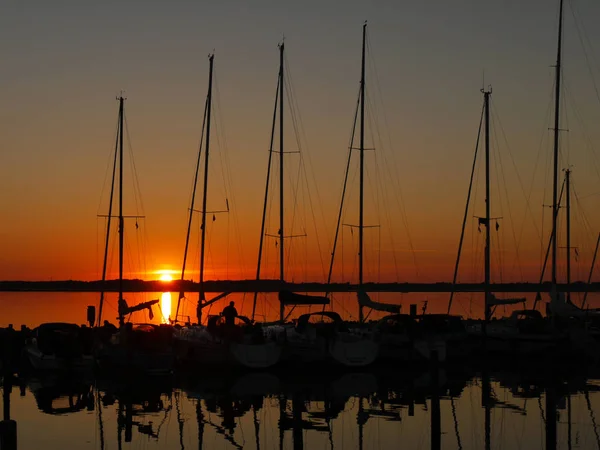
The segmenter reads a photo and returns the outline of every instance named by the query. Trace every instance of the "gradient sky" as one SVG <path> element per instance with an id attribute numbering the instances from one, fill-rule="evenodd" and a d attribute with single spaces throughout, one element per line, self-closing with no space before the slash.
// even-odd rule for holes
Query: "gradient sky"
<path id="1" fill-rule="evenodd" d="M 368 178 L 388 195 L 387 215 L 370 206 L 367 224 L 381 224 L 380 231 L 367 231 L 368 280 L 451 280 L 482 100 L 482 72 L 493 87 L 494 151 L 502 155 L 494 166 L 492 215 L 501 217 L 502 279 L 535 279 L 540 260 L 540 233 L 549 234 L 548 211 L 542 231 L 542 203 L 550 203 L 551 108 L 558 2 L 536 1 L 323 2 L 61 1 L 5 1 L 0 8 L 0 94 L 0 207 L 4 218 L 0 224 L 0 279 L 98 279 L 104 224 L 95 215 L 106 213 L 108 190 L 103 187 L 114 143 L 118 92 L 125 90 L 127 118 L 145 216 L 137 235 L 128 221 L 130 255 L 143 247 L 145 260 L 131 256 L 130 275 L 138 265 L 147 271 L 180 270 L 193 171 L 199 141 L 208 70 L 207 54 L 215 50 L 216 122 L 227 142 L 214 136 L 209 210 L 224 208 L 223 172 L 230 177 L 232 213 L 211 223 L 209 278 L 254 276 L 271 121 L 278 66 L 277 45 L 285 34 L 286 56 L 304 132 L 302 149 L 313 205 L 300 195 L 303 226 L 285 233 L 306 231 L 308 236 L 294 241 L 288 279 L 324 279 L 321 263 L 330 252 L 359 79 L 361 26 L 368 19 L 370 51 L 367 85 L 372 120 L 376 112 L 383 140 L 368 138 L 367 144 L 378 148 L 367 155 L 367 165 L 377 162 L 384 172 L 369 171 Z M 565 97 L 563 164 L 572 163 L 575 189 L 581 201 L 574 208 L 574 245 L 580 246 L 577 273 L 587 273 L 600 218 L 596 208 L 600 165 L 593 146 L 599 142 L 600 102 L 593 85 L 599 85 L 600 5 L 594 0 L 566 0 L 564 65 Z M 478 279 L 481 275 L 482 236 L 470 218 L 461 280 Z M 345 227 L 343 262 L 335 277 L 348 280 L 355 275 L 355 237 Z M 275 249 L 273 240 L 267 242 L 265 276 L 275 276 Z M 479 170 L 473 216 L 483 213 L 483 171 Z M 131 194 L 132 184 L 128 180 L 126 213 L 137 213 Z M 286 143 L 297 149 L 287 110 Z M 356 208 L 349 207 L 344 223 L 356 223 Z M 290 155 L 289 173 L 297 173 L 298 156 Z M 356 206 L 355 187 L 347 201 Z M 410 239 L 400 212 L 404 208 Z M 191 257 L 193 271 L 199 258 Z"/>

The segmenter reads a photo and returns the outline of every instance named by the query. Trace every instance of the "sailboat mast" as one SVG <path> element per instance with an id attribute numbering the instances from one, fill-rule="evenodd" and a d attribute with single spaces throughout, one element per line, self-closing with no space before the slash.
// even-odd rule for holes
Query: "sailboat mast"
<path id="1" fill-rule="evenodd" d="M 124 229 L 123 206 L 123 143 L 124 133 L 123 129 L 124 121 L 124 99 L 122 95 L 119 98 L 119 179 L 119 258 L 119 298 L 118 296 L 119 323 L 120 327 L 124 325 L 124 318 L 121 306 L 123 299 L 123 272 L 124 250 Z"/>
<path id="2" fill-rule="evenodd" d="M 558 37 L 557 48 L 557 60 L 555 68 L 555 98 L 554 131 L 554 154 L 553 177 L 553 206 L 552 239 L 552 271 L 551 280 L 553 290 L 556 286 L 557 282 L 557 232 L 558 202 L 558 174 L 559 154 L 560 98 L 561 65 L 563 10 L 563 0 L 560 0 Z"/>
<path id="3" fill-rule="evenodd" d="M 366 32 L 367 23 L 365 22 L 363 26 L 362 45 L 361 73 L 360 94 L 360 101 L 361 105 L 360 110 L 360 146 L 359 150 L 360 154 L 360 183 L 359 206 L 359 250 L 358 254 L 359 258 L 359 289 L 362 289 L 363 283 L 363 254 L 364 244 L 363 240 L 364 228 L 364 123 L 365 101 L 365 54 Z M 363 307 L 359 304 L 359 321 L 363 323 L 364 319 Z"/>
<path id="4" fill-rule="evenodd" d="M 566 265 L 567 285 L 569 286 L 569 290 L 567 292 L 567 301 L 571 300 L 570 284 L 571 282 L 571 230 L 570 199 L 570 169 L 565 170 L 566 196 L 566 235 Z"/>
<path id="5" fill-rule="evenodd" d="M 490 302 L 491 263 L 490 251 L 491 247 L 490 212 L 490 205 L 491 201 L 490 196 L 490 146 L 489 139 L 490 135 L 489 124 L 489 106 L 491 90 L 483 91 L 484 95 L 485 121 L 485 154 L 486 198 L 485 202 L 486 204 L 485 221 L 486 233 L 485 256 L 485 322 L 488 323 L 491 317 Z"/>
<path id="6" fill-rule="evenodd" d="M 284 196 L 284 123 L 284 111 L 283 107 L 284 89 L 284 41 L 279 45 L 280 55 L 279 82 L 279 142 L 279 161 L 280 165 L 279 182 L 279 249 L 280 271 L 280 282 L 284 283 Z M 282 301 L 280 304 L 280 320 L 284 321 L 284 305 Z"/>
<path id="7" fill-rule="evenodd" d="M 209 82 L 207 98 L 206 115 L 206 141 L 205 154 L 204 177 L 203 194 L 201 228 L 200 270 L 199 283 L 199 297 L 197 309 L 197 315 L 198 323 L 201 324 L 202 312 L 202 305 L 205 299 L 204 286 L 204 274 L 205 252 L 206 224 L 207 193 L 208 179 L 208 171 L 210 140 L 211 111 L 212 107 L 212 89 L 213 67 L 214 54 L 209 55 Z"/>

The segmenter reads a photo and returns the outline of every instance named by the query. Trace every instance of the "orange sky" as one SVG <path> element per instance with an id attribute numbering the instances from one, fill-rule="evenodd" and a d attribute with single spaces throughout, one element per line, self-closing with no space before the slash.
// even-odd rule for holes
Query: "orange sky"
<path id="1" fill-rule="evenodd" d="M 360 34 L 363 18 L 369 18 L 367 147 L 377 149 L 366 154 L 366 224 L 381 226 L 365 230 L 365 281 L 439 281 L 452 276 L 482 99 L 479 89 L 484 68 L 485 82 L 493 84 L 492 139 L 492 216 L 502 216 L 499 233 L 494 232 L 494 280 L 537 280 L 542 246 L 549 233 L 549 211 L 540 205 L 550 203 L 551 108 L 557 7 L 543 3 L 523 9 L 508 5 L 423 7 L 387 1 L 377 6 L 353 4 L 345 13 L 314 3 L 293 14 L 286 8 L 233 9 L 224 6 L 150 7 L 142 13 L 108 3 L 93 13 L 72 5 L 67 9 L 12 5 L 1 15 L 0 28 L 6 74 L 0 116 L 1 166 L 0 279 L 99 279 L 105 223 L 95 216 L 107 213 L 107 174 L 113 149 L 118 106 L 113 97 L 123 88 L 126 92 L 126 114 L 142 202 L 134 203 L 130 161 L 126 154 L 125 213 L 146 215 L 136 232 L 133 221 L 126 221 L 126 275 L 153 278 L 158 269 L 181 270 L 191 185 L 206 93 L 209 51 L 215 50 L 215 87 L 208 209 L 223 209 L 227 197 L 232 211 L 209 222 L 207 278 L 254 278 L 278 60 L 277 44 L 285 30 L 287 58 L 300 134 L 296 137 L 288 106 L 286 110 L 286 151 L 301 150 L 303 167 L 299 154 L 286 154 L 286 234 L 307 234 L 292 240 L 286 277 L 290 280 L 324 280 L 330 254 L 360 74 Z M 600 66 L 588 47 L 589 72 L 575 26 L 587 32 L 591 43 L 598 42 L 598 6 L 582 5 L 565 20 L 564 105 L 561 168 L 573 165 L 573 245 L 580 247 L 573 277 L 586 278 L 599 225 L 597 207 L 599 167 L 595 146 L 600 136 L 600 100 L 593 96 Z M 479 164 L 460 281 L 482 279 L 483 239 L 472 216 L 483 214 L 483 165 Z M 356 281 L 356 231 L 344 226 L 333 279 Z M 357 224 L 357 163 L 353 163 L 344 224 Z M 263 277 L 277 277 L 277 253 L 273 238 L 266 238 Z M 189 277 L 197 278 L 197 220 L 191 242 Z M 276 234 L 277 197 L 274 183 L 267 233 Z M 112 244 L 111 277 L 116 277 L 116 239 Z M 492 16 L 495 22 L 484 29 L 478 24 Z M 115 20 L 109 31 L 103 18 Z"/>

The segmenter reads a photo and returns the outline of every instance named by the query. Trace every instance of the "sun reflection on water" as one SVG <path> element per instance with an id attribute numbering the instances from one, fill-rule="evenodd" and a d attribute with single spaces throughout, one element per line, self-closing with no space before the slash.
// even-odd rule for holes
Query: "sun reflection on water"
<path id="1" fill-rule="evenodd" d="M 161 322 L 164 323 L 169 323 L 169 319 L 171 312 L 171 307 L 172 301 L 170 292 L 165 292 L 161 294 L 160 305 L 162 315 Z"/>

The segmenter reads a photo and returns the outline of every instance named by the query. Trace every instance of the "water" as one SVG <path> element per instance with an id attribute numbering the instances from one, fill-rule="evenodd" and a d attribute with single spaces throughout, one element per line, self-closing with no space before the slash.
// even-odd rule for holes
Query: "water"
<path id="1" fill-rule="evenodd" d="M 124 448 L 187 449 L 333 449 L 338 448 L 349 449 L 486 449 L 486 409 L 482 404 L 485 392 L 489 392 L 489 449 L 522 448 L 527 449 L 560 448 L 600 449 L 596 412 L 600 406 L 600 379 L 573 377 L 547 379 L 513 372 L 495 373 L 488 378 L 465 370 L 441 370 L 412 375 L 367 372 L 326 377 L 310 375 L 292 378 L 290 374 L 204 375 L 150 382 L 142 380 L 129 384 L 100 379 L 29 378 L 16 381 L 10 396 L 10 415 L 17 424 L 18 449 L 117 449 Z M 557 422 L 546 420 L 554 410 Z M 546 440 L 548 431 L 552 439 Z"/>

